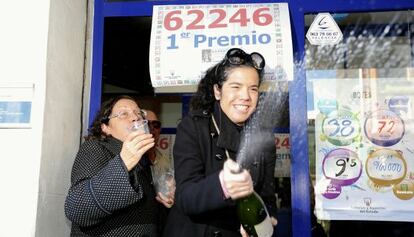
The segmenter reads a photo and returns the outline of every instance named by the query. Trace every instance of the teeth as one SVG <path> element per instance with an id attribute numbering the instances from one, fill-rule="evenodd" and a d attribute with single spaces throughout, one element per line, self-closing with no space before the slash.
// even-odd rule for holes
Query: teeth
<path id="1" fill-rule="evenodd" d="M 235 105 L 234 107 L 238 110 L 243 111 L 247 111 L 248 110 L 248 106 L 246 105 Z"/>

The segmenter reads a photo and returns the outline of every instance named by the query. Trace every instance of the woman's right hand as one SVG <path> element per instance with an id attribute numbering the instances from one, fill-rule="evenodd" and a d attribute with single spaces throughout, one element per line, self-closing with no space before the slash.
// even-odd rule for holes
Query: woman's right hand
<path id="1" fill-rule="evenodd" d="M 146 152 L 155 145 L 155 142 L 152 134 L 145 134 L 144 131 L 136 131 L 132 132 L 128 135 L 123 143 L 122 148 L 120 154 L 121 158 L 129 171 L 135 167 Z"/>
<path id="2" fill-rule="evenodd" d="M 230 159 L 227 159 L 223 167 L 223 183 L 228 195 L 234 200 L 250 195 L 253 191 L 253 184 L 251 176 L 248 171 L 244 169 L 240 172 L 240 166 L 234 161 Z"/>

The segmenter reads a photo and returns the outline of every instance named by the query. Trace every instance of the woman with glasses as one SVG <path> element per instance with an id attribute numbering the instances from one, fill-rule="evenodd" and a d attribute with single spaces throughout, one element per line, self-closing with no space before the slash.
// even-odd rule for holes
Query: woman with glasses
<path id="1" fill-rule="evenodd" d="M 132 124 L 144 120 L 144 116 L 137 103 L 131 96 L 119 96 L 103 104 L 95 119 L 84 142 L 81 146 L 76 157 L 72 168 L 71 185 L 65 203 L 65 213 L 68 219 L 72 221 L 72 227 L 71 236 L 157 236 L 159 206 L 159 202 L 167 206 L 172 200 L 159 197 L 157 202 L 152 180 L 149 160 L 144 154 L 155 145 L 153 135 L 140 130 L 136 131 L 131 131 Z"/>
<path id="2" fill-rule="evenodd" d="M 263 141 L 270 145 L 254 156 L 254 162 L 247 164 L 241 172 L 239 165 L 235 162 L 244 125 L 254 112 L 258 103 L 259 93 L 259 86 L 262 78 L 265 60 L 259 53 L 246 54 L 242 49 L 235 48 L 228 50 L 223 60 L 207 70 L 204 76 L 199 83 L 197 91 L 192 97 L 190 114 L 182 120 L 178 126 L 173 153 L 176 185 L 175 205 L 171 209 L 163 236 L 217 236 L 228 237 L 246 235 L 242 228 L 236 212 L 235 200 L 250 195 L 254 190 L 262 197 L 275 224 L 275 192 L 274 179 L 275 153 L 274 138 L 269 136 Z"/>

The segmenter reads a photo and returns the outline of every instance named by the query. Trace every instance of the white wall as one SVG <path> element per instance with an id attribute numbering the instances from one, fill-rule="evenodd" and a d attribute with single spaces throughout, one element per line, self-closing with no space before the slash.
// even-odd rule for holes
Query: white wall
<path id="1" fill-rule="evenodd" d="M 22 82 L 35 85 L 32 101 L 32 110 L 31 127 L 23 129 L 8 129 L 0 128 L 0 185 L 1 189 L 0 204 L 0 216 L 1 220 L 0 236 L 17 236 L 21 237 L 32 236 L 69 236 L 69 225 L 63 214 L 63 202 L 69 183 L 69 174 L 74 155 L 79 145 L 81 127 L 82 87 L 84 64 L 84 54 L 87 5 L 88 1 L 80 0 L 45 0 L 39 1 L 21 0 L 19 1 L 3 1 L 0 5 L 0 27 L 1 31 L 0 44 L 0 82 Z"/>
<path id="2" fill-rule="evenodd" d="M 0 27 L 1 31 L 0 44 L 0 82 L 22 82 L 33 83 L 35 87 L 32 103 L 32 110 L 31 129 L 0 129 L 0 142 L 1 146 L 0 155 L 1 162 L 0 169 L 0 185 L 1 189 L 0 204 L 0 214 L 2 222 L 0 230 L 0 236 L 34 236 L 35 230 L 38 188 L 39 172 L 41 153 L 41 141 L 43 125 L 43 115 L 45 91 L 47 39 L 49 19 L 49 1 L 3 1 L 0 5 Z"/>
<path id="3" fill-rule="evenodd" d="M 50 14 L 47 55 L 46 96 L 44 114 L 44 124 L 42 142 L 42 150 L 39 183 L 38 205 L 36 231 L 36 236 L 43 237 L 69 236 L 70 230 L 70 222 L 64 217 L 64 202 L 70 182 L 70 173 L 74 158 L 79 147 L 81 137 L 83 80 L 89 81 L 89 76 L 84 80 L 85 58 L 85 50 L 87 14 L 87 7 L 88 1 L 80 0 L 50 0 Z"/>

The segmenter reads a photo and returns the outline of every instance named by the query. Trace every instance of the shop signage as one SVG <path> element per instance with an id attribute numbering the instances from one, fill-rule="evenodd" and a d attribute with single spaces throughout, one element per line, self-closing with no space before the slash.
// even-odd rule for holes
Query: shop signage
<path id="1" fill-rule="evenodd" d="M 337 24 L 333 18 L 329 13 L 319 13 L 315 18 L 308 31 L 306 37 L 310 43 L 310 44 L 315 45 L 333 45 L 337 44 L 342 41 L 343 36 L 341 31 Z"/>

